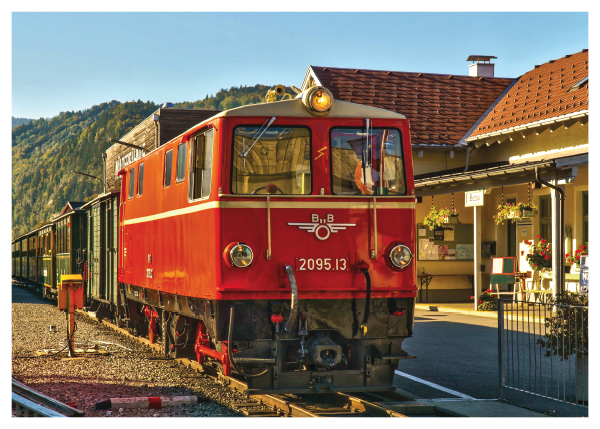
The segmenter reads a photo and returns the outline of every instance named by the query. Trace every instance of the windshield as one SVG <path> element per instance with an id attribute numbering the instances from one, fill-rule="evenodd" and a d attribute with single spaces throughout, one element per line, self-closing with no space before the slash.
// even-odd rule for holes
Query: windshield
<path id="1" fill-rule="evenodd" d="M 245 126 L 235 128 L 234 133 L 233 151 L 232 194 L 310 194 L 312 189 L 310 154 L 310 132 L 308 128 L 300 127 L 270 127 L 261 134 L 260 126 Z"/>
<path id="2" fill-rule="evenodd" d="M 406 191 L 402 153 L 401 133 L 395 129 L 370 129 L 367 136 L 366 129 L 352 128 L 336 128 L 331 131 L 333 190 L 334 194 L 351 195 L 404 195 Z"/>

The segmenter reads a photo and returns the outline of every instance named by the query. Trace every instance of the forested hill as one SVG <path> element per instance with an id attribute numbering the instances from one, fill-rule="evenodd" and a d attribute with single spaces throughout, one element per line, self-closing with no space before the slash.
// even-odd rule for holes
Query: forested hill
<path id="1" fill-rule="evenodd" d="M 14 127 L 22 124 L 26 124 L 32 121 L 34 119 L 22 118 L 18 118 L 12 117 L 12 125 L 13 129 Z"/>
<path id="2" fill-rule="evenodd" d="M 42 222 L 51 220 L 63 208 L 67 201 L 89 201 L 102 191 L 101 181 L 72 174 L 71 170 L 80 171 L 102 178 L 102 154 L 111 144 L 109 138 L 118 139 L 147 117 L 162 105 L 143 101 L 121 103 L 113 100 L 82 111 L 62 112 L 57 116 L 49 119 L 39 119 L 14 127 L 12 131 L 12 237 L 17 237 L 29 231 Z M 257 85 L 251 87 L 233 87 L 196 101 L 174 103 L 175 107 L 185 108 L 229 109 L 239 106 L 263 102 L 269 86 Z M 290 89 L 286 88 L 287 92 L 294 95 Z"/>

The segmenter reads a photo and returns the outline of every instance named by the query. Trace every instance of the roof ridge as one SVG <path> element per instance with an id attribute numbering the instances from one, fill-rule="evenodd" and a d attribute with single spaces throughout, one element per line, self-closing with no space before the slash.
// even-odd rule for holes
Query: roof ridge
<path id="1" fill-rule="evenodd" d="M 440 73 L 418 72 L 399 71 L 389 70 L 379 70 L 359 68 L 346 68 L 342 67 L 320 66 L 315 66 L 311 65 L 310 67 L 317 71 L 316 68 L 323 69 L 318 71 L 320 71 L 345 70 L 354 73 L 357 71 L 372 72 L 379 72 L 388 74 L 392 73 L 413 74 L 419 76 L 424 75 L 439 76 L 446 77 L 451 76 L 454 78 L 461 78 L 459 77 L 479 79 L 480 76 L 459 75 L 448 73 Z M 517 78 L 514 77 L 494 77 L 492 78 L 486 77 L 486 79 L 501 79 L 503 80 L 508 79 L 512 80 Z"/>

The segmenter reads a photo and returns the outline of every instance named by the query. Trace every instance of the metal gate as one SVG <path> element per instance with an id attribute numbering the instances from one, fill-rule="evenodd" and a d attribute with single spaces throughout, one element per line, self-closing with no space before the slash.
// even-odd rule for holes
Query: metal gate
<path id="1" fill-rule="evenodd" d="M 551 415 L 564 416 L 588 416 L 588 305 L 549 304 L 537 302 L 498 300 L 499 379 L 501 400 Z"/>

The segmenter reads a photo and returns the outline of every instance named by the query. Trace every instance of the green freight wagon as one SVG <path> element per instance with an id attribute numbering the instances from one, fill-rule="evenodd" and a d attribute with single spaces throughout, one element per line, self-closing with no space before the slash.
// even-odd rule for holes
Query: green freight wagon
<path id="1" fill-rule="evenodd" d="M 88 268 L 88 278 L 86 290 L 86 301 L 90 307 L 89 311 L 96 312 L 96 316 L 102 318 L 109 314 L 121 314 L 118 308 L 123 299 L 119 295 L 117 276 L 118 240 L 119 212 L 119 192 L 111 192 L 99 196 L 82 207 L 87 212 L 88 256 L 87 260 Z"/>

